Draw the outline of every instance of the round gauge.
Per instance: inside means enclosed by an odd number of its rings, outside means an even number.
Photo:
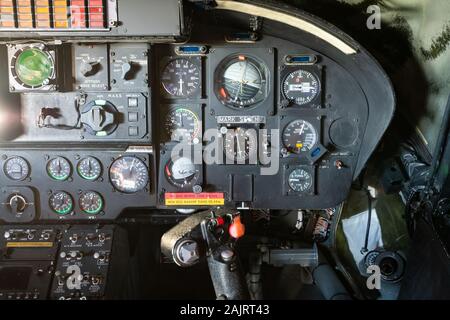
[[[181,157],[170,161],[165,167],[165,173],[167,178],[171,184],[177,187],[182,188],[193,184],[197,180],[198,176],[198,171],[195,165],[191,159],[185,157]]]
[[[51,195],[49,201],[50,208],[56,213],[60,215],[65,215],[71,213],[73,210],[73,200],[71,196],[67,193],[62,191],[60,191]]]
[[[257,140],[254,130],[247,130],[239,127],[233,130],[228,130],[225,136],[225,153],[227,158],[234,161],[238,162],[244,162],[249,159],[256,159],[257,151]]]
[[[144,162],[136,157],[130,156],[126,156],[116,160],[112,165],[110,169],[110,180],[116,190],[125,193],[135,193],[144,189],[147,185],[149,181],[148,169]]]
[[[176,97],[189,97],[199,91],[201,76],[199,67],[188,59],[180,58],[171,61],[167,64],[162,73],[161,80],[162,86],[169,95]]]
[[[12,180],[17,181],[22,181],[26,179],[29,175],[30,171],[30,168],[28,163],[24,158],[20,157],[11,157],[5,162],[4,167],[4,172],[7,177]]]
[[[71,167],[70,162],[66,159],[62,157],[58,157],[49,161],[47,165],[47,171],[50,177],[55,180],[60,181],[64,181],[68,179],[70,177],[71,173]]]
[[[306,192],[310,190],[312,186],[313,182],[313,181],[312,177],[310,173],[303,169],[295,169],[297,170],[292,171],[290,175],[289,176],[289,180],[288,180],[290,188],[294,191],[297,192]]]
[[[83,179],[91,181],[97,180],[100,176],[102,171],[102,169],[100,161],[93,157],[88,157],[83,159],[78,163],[77,167],[77,171],[78,173]]]
[[[224,61],[218,68],[216,72],[215,87],[216,94],[219,100],[225,105],[236,108],[248,108],[264,100],[266,96],[267,87],[266,83],[267,73],[267,67],[261,63],[254,59],[243,55],[238,55]]]
[[[90,191],[89,191],[82,194],[79,200],[79,204],[80,208],[83,212],[91,215],[95,215],[101,212],[104,206],[103,197],[102,199],[101,195],[96,192]]]
[[[192,143],[196,144],[199,143],[199,139],[201,132],[200,122],[198,117],[195,113],[188,109],[184,108],[178,108],[168,113],[166,120],[166,124],[165,124],[167,135],[171,137],[171,141],[183,142]]]
[[[319,93],[320,89],[320,85],[319,81],[316,76],[309,72],[304,70],[298,70],[291,73],[285,78],[283,86],[283,92],[286,98],[291,101],[299,105],[303,105],[307,104],[311,102],[316,98]]]
[[[284,145],[290,152],[297,153],[310,151],[318,141],[318,135],[316,130],[312,124],[304,120],[295,120],[286,127],[283,132],[283,141]]]
[[[37,48],[27,48],[20,52],[15,60],[13,67],[14,72],[20,82],[29,87],[39,87],[49,83],[49,79],[53,77],[54,69],[54,62],[52,56],[48,53]]]

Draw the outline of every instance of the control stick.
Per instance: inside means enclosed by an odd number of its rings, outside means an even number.
[[[163,235],[161,242],[161,252],[171,259],[178,265],[182,267],[189,267],[199,263],[202,259],[206,259],[217,298],[223,300],[238,300],[249,299],[249,295],[242,269],[235,246],[236,241],[245,235],[245,227],[242,223],[240,213],[221,210],[215,211],[206,211],[195,214],[187,218]]]

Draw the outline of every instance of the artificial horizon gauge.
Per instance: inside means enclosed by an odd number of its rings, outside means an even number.
[[[303,169],[295,169],[295,170],[291,172],[288,179],[289,187],[294,191],[303,193],[309,191],[311,188],[313,183],[313,179],[311,174],[305,170]]]
[[[169,182],[173,185],[179,188],[184,188],[188,186],[192,185],[196,182],[198,178],[199,172],[195,165],[190,158],[184,157],[180,157],[170,161],[166,164],[165,169],[165,174]]]
[[[171,141],[182,142],[186,142],[192,144],[197,144],[200,142],[201,130],[201,126],[200,121],[197,115],[192,111],[183,107],[181,107],[174,110],[170,111],[167,116],[165,126],[167,135],[170,137]]]
[[[286,99],[293,102],[298,105],[304,105],[309,103],[313,101],[318,95],[320,91],[320,83],[316,76],[309,72],[301,69],[288,74],[284,81],[283,86],[283,93]]]
[[[102,169],[101,164],[99,160],[93,157],[88,157],[83,159],[78,163],[77,167],[77,171],[80,176],[81,177],[86,180],[92,181],[97,180],[100,176],[102,172]]]
[[[228,130],[225,136],[225,153],[227,158],[236,162],[241,163],[245,162],[247,160],[256,160],[258,147],[257,143],[256,130],[247,130],[241,127],[239,127],[234,129]]]
[[[24,158],[15,156],[8,159],[7,160],[4,165],[4,172],[7,177],[12,180],[17,181],[22,181],[26,179],[29,175],[30,171],[30,167],[28,163]]]
[[[200,91],[201,75],[199,66],[192,62],[191,60],[183,58],[178,58],[170,61],[165,67],[161,76],[161,83],[165,91],[171,96],[181,98],[189,97]]]
[[[80,208],[83,212],[87,214],[94,215],[98,214],[102,211],[104,206],[104,202],[103,199],[99,193],[93,191],[89,191],[84,193],[80,196],[79,203]]]
[[[306,152],[311,150],[318,142],[318,134],[315,128],[311,123],[301,119],[299,119],[292,122],[285,127],[282,138],[285,148],[290,152],[298,154],[302,152]]]
[[[72,170],[70,163],[68,160],[62,157],[56,157],[48,162],[47,165],[47,172],[50,177],[55,180],[60,181],[64,181],[68,179],[70,177]]]
[[[54,193],[50,196],[49,203],[50,208],[56,213],[60,215],[66,215],[72,212],[73,210],[73,200],[71,196],[67,193],[63,191],[59,191]]]
[[[215,92],[219,100],[224,104],[231,107],[240,109],[250,107],[264,100],[267,94],[267,68],[264,64],[253,58],[243,55],[236,55],[223,61],[217,69],[215,75]]]
[[[109,170],[110,176],[110,180],[115,189],[121,192],[126,193],[135,193],[141,191],[146,187],[149,182],[149,176],[148,169],[144,162],[138,158],[133,156],[124,156],[114,161]]]

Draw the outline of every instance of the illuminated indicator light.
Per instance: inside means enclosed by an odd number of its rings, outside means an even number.
[[[12,7],[0,7],[0,13],[13,13],[14,11]]]
[[[0,25],[3,27],[8,27],[6,28],[14,27],[15,25],[14,21],[1,21],[1,24]]]
[[[58,28],[68,28],[68,22],[66,21],[55,21],[55,27]]]
[[[246,57],[242,55],[239,55],[238,59],[241,61],[245,61],[246,59]]]
[[[19,27],[26,28],[32,28],[33,26],[33,25],[32,21],[19,21]]]
[[[91,21],[90,23],[90,27],[97,28],[103,28],[104,26],[104,25],[103,21]]]

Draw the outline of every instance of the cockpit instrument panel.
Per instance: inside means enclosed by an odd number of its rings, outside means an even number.
[[[376,62],[363,50],[344,50],[358,47],[351,40],[329,42],[312,34],[264,19],[264,29],[272,33],[249,38],[240,30],[226,30],[219,21],[232,21],[226,10],[205,10],[190,28],[185,28],[183,4],[195,10],[197,6],[176,0],[105,0],[68,1],[52,0],[16,1],[0,0],[0,39],[6,43],[5,95],[14,98],[13,126],[6,137],[0,136],[0,220],[8,222],[87,220],[114,220],[131,210],[152,208],[163,209],[198,209],[208,207],[271,209],[324,209],[336,206],[346,199],[352,183],[361,171],[385,130],[392,114],[394,100],[389,80]],[[341,40],[340,34],[328,26],[321,25],[324,31]],[[239,37],[230,37],[230,31],[240,33]],[[230,23],[230,29],[240,29],[238,25]]]

